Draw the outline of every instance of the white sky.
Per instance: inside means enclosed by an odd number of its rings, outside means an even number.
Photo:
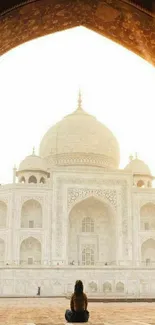
[[[128,162],[129,155],[137,151],[139,158],[144,160],[149,166],[155,176],[155,107],[154,103],[155,77],[155,69],[149,64],[131,52],[111,41],[83,27],[79,27],[67,31],[54,34],[34,40],[12,50],[0,58],[0,148],[1,152],[0,159],[0,183],[12,182],[12,169],[14,164],[18,165],[25,156],[32,153],[32,147],[35,146],[38,154],[40,140],[50,126],[54,124],[76,108],[79,85],[83,94],[83,108],[94,116],[112,130],[120,145],[121,159],[120,167],[124,167]]]

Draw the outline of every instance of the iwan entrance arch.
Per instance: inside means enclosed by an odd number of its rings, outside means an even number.
[[[124,46],[139,55],[152,64],[155,64],[155,7],[153,4],[154,1],[146,0],[72,0],[30,0],[26,1],[22,0],[9,0],[11,1],[2,0],[0,4],[0,55],[19,45],[32,39],[59,31],[78,26],[84,26],[101,34]]]

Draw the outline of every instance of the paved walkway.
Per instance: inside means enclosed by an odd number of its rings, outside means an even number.
[[[64,313],[65,309],[69,307],[69,300],[64,299],[43,298],[0,298],[0,325],[62,325],[66,324],[64,317]],[[89,303],[90,318],[89,325],[155,325],[155,303]]]

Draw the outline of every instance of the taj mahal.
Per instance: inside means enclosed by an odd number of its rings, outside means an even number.
[[[20,163],[18,169],[14,168],[12,184],[0,185],[0,296],[36,296],[38,287],[40,287],[42,296],[61,296],[68,295],[72,292],[75,280],[79,277],[83,282],[88,296],[119,297],[150,297],[155,296],[155,189],[151,186],[154,179],[148,166],[136,156],[130,156],[128,165],[123,169],[119,169],[120,157],[119,144],[111,131],[83,109],[81,94],[79,93],[77,109],[49,129],[40,142],[39,156],[35,154],[35,150]]]

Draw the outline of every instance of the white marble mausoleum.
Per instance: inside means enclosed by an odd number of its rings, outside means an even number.
[[[91,296],[142,297],[155,295],[155,190],[152,186],[153,177],[148,166],[140,159],[131,157],[128,165],[123,169],[119,169],[120,157],[119,144],[111,131],[94,117],[83,110],[80,93],[76,110],[48,130],[41,141],[39,156],[34,153],[26,157],[14,171],[13,184],[0,185],[0,295],[36,295],[38,287],[41,286],[41,295],[65,295],[72,292],[75,280],[79,278],[83,280],[86,292]]]

